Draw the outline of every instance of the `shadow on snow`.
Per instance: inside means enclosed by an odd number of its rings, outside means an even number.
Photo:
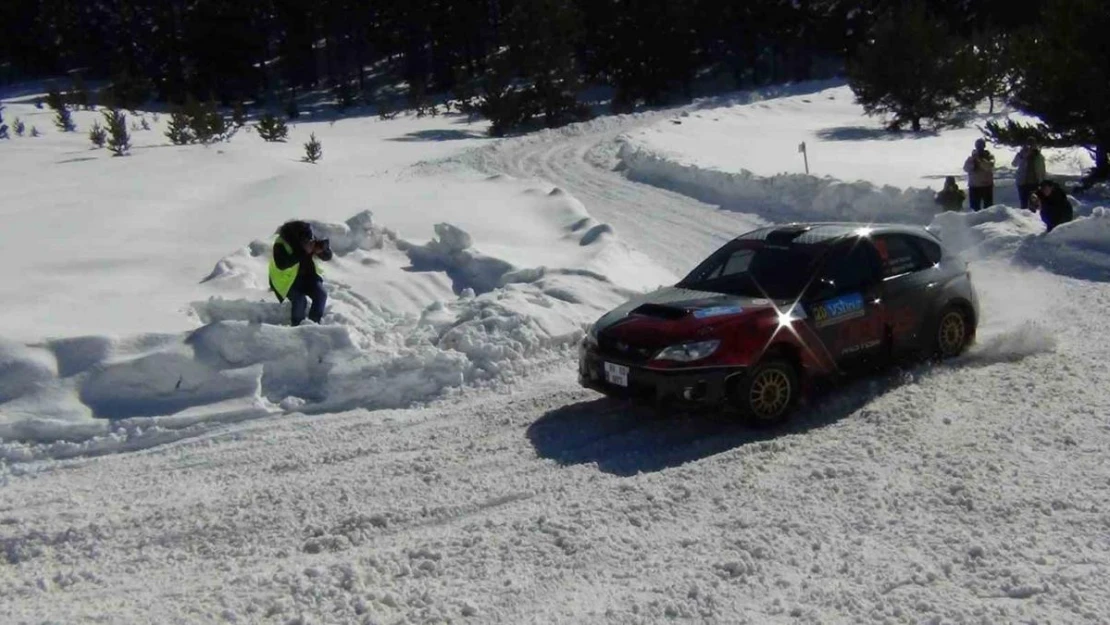
[[[845,386],[815,393],[806,406],[800,407],[788,422],[776,428],[756,429],[745,426],[730,412],[704,410],[692,413],[665,414],[655,409],[629,402],[604,398],[565,406],[549,412],[530,426],[526,434],[539,455],[566,465],[596,463],[600,471],[621,476],[664,470],[735,449],[785,436],[801,434],[833,424],[851,415],[872,401],[902,384],[903,376],[898,369],[877,376],[857,380]]]
[[[893,131],[881,128],[858,126],[842,126],[819,130],[816,134],[820,139],[827,141],[867,141],[878,140],[887,141],[914,140],[928,138],[933,138],[939,136],[939,132],[932,130],[923,130],[918,132],[906,131]]]
[[[408,133],[402,136],[389,139],[390,141],[401,142],[417,142],[430,141],[434,142],[473,139],[480,139],[489,138],[488,134],[463,130],[451,129],[431,129],[427,130],[421,130]]]

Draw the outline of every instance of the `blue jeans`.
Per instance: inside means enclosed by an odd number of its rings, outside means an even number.
[[[316,281],[309,285],[294,284],[287,295],[292,305],[291,326],[297,326],[304,320],[307,306],[307,300],[312,299],[311,307],[308,311],[308,318],[317,323],[321,322],[327,299],[327,295],[321,281]]]

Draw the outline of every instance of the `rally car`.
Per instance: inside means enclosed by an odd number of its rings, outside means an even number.
[[[781,422],[817,379],[840,379],[849,374],[875,370],[900,359],[927,357],[947,358],[959,355],[974,341],[980,310],[967,263],[948,252],[927,228],[885,224],[807,223],[766,227],[739,236],[718,249],[677,284],[640,296],[605,314],[590,327],[579,349],[579,383],[607,395],[731,406],[757,426]]]

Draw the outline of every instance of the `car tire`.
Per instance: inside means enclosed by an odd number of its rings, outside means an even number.
[[[937,316],[933,332],[933,356],[941,360],[954,358],[962,354],[972,342],[974,331],[969,315],[962,307],[950,304],[944,307]]]
[[[732,403],[740,412],[745,423],[756,428],[772,427],[780,424],[787,420],[800,395],[799,377],[793,364],[786,360],[778,358],[772,358],[759,363],[737,381],[732,390]]]

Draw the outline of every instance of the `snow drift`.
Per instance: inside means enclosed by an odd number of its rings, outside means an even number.
[[[1002,206],[995,207],[972,213],[948,212],[938,215],[930,225],[930,229],[943,239],[947,246],[970,260],[994,258],[1010,260],[1026,267],[1038,267],[1055,273],[1085,280],[1110,281],[1110,209],[1095,206],[1088,216],[1081,216],[1047,233],[1037,214],[1025,210]]]
[[[23,460],[138,448],[204,432],[217,424],[291,411],[315,413],[357,408],[394,408],[424,402],[466,385],[503,384],[549,362],[566,359],[589,322],[638,291],[674,280],[623,244],[607,225],[595,222],[575,199],[560,193],[535,193],[516,210],[538,210],[557,227],[520,234],[526,245],[545,242],[533,257],[553,263],[530,267],[482,252],[482,243],[464,229],[448,223],[436,224],[434,239],[422,244],[406,241],[364,211],[342,223],[312,222],[316,231],[331,239],[335,259],[323,265],[330,295],[323,323],[288,327],[289,303],[278,304],[267,291],[266,271],[271,243],[258,239],[218,262],[202,283],[217,294],[193,304],[190,312],[200,325],[194,331],[117,338],[93,336],[48,340],[32,345],[0,343],[0,460]],[[436,277],[418,312],[382,305],[374,300],[392,288],[405,289],[411,300],[422,276]],[[494,239],[489,245],[510,257],[527,257],[526,252]]]
[[[780,174],[767,177],[758,176],[747,170],[734,172],[703,168],[697,165],[684,163],[624,139],[618,153],[623,169],[631,179],[674,191],[732,211],[757,215],[773,222],[808,221],[880,221],[925,224],[936,211],[932,191],[925,189],[900,189],[889,186],[879,186],[863,181],[849,183],[827,177],[820,178],[803,174]]]

